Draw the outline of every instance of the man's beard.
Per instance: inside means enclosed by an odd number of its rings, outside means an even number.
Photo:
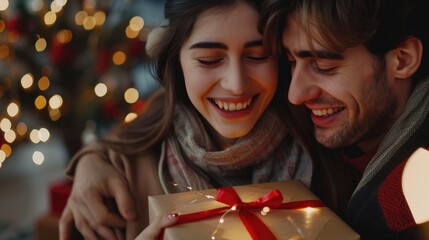
[[[380,73],[376,77],[374,84],[368,87],[363,98],[365,102],[362,106],[366,107],[365,110],[366,112],[363,119],[349,119],[341,125],[337,131],[329,136],[324,136],[323,132],[324,130],[315,126],[314,133],[318,142],[329,148],[339,148],[357,144],[377,138],[385,134],[391,127],[396,118],[395,114],[397,105],[397,100],[392,90],[389,85],[384,67],[374,70]]]

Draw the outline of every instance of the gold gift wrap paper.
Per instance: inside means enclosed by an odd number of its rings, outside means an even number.
[[[278,239],[333,240],[351,240],[360,239],[359,235],[339,218],[336,214],[326,207],[319,208],[305,208],[288,210],[278,209],[273,209],[264,215],[259,212],[254,211],[258,216]],[[205,239],[209,240],[213,239],[220,240],[252,239],[246,228],[242,222],[236,211],[229,211],[223,218],[223,223],[220,223],[221,216],[213,217],[196,222],[172,226],[165,229],[164,240],[181,239]],[[193,191],[164,195],[149,196],[149,214],[150,222],[156,215],[174,212],[181,214],[192,213],[227,206],[211,198],[216,195],[216,189]],[[234,187],[243,202],[248,202],[253,201],[262,196],[275,189],[279,190],[283,196],[283,202],[310,200],[319,199],[305,187],[300,181],[291,180],[287,181],[237,186]]]

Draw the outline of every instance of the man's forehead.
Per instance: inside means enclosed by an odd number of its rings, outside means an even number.
[[[285,27],[283,31],[282,38],[283,46],[290,50],[295,49],[305,49],[309,47],[307,46],[317,46],[317,43],[313,40],[315,40],[312,32],[310,37],[310,31],[315,31],[312,29],[305,29],[302,23],[301,23],[293,17],[289,17],[287,20]]]
[[[324,58],[331,59],[343,59],[344,57],[342,53],[345,51],[331,49],[325,46],[329,44],[322,44],[323,39],[320,33],[314,26],[307,25],[305,26],[312,29],[305,29],[302,23],[294,17],[289,17],[285,26],[283,33],[282,40],[284,52],[303,58],[310,57]]]

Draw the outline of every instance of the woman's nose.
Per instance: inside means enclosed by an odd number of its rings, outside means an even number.
[[[236,64],[231,64],[228,68],[227,72],[225,72],[225,75],[221,82],[221,86],[232,93],[238,95],[242,94],[245,92],[249,85],[249,81],[245,67],[240,63],[234,63]]]

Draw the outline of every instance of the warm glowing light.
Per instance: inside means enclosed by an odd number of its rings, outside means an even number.
[[[54,109],[58,109],[62,106],[63,102],[63,100],[61,96],[57,94],[53,96],[49,99],[49,104],[50,108]]]
[[[125,30],[125,34],[128,38],[133,39],[138,37],[139,33],[138,31],[135,31],[130,28],[130,26],[127,26]]]
[[[94,16],[95,21],[97,26],[100,26],[104,24],[106,17],[105,13],[101,11],[99,11],[95,13]]]
[[[114,64],[118,65],[122,65],[126,60],[126,56],[124,52],[122,51],[118,51],[114,53],[112,59]]]
[[[42,129],[39,129],[38,134],[38,138],[39,136],[40,141],[45,142],[47,142],[48,141],[50,137],[50,133],[48,129],[44,128],[40,128]]]
[[[321,210],[317,208],[308,207],[303,210],[305,211],[307,215],[311,215],[316,213]]]
[[[27,125],[25,123],[21,122],[20,121],[17,125],[16,129],[17,133],[21,136],[25,135],[27,131]]]
[[[56,37],[58,41],[59,42],[63,44],[68,43],[72,40],[72,37],[73,35],[71,31],[67,29],[62,29],[64,30],[60,30],[57,34]]]
[[[82,26],[85,19],[88,15],[89,14],[85,11],[80,11],[76,13],[75,18],[75,23],[80,26],[81,24]]]
[[[99,97],[102,97],[106,95],[107,93],[107,86],[103,83],[99,83],[95,86],[94,90],[95,94]]]
[[[0,150],[0,167],[1,169],[1,164],[5,161],[6,157],[6,153],[2,150]]]
[[[45,39],[44,38],[40,38],[36,41],[35,46],[35,48],[37,52],[41,52],[45,50],[47,46],[47,43]]]
[[[31,7],[32,11],[37,12],[41,10],[42,10],[44,5],[43,0],[34,0],[32,1],[31,2]]]
[[[49,25],[53,25],[56,21],[57,20],[57,16],[55,12],[53,11],[48,11],[44,16],[44,20],[45,24],[49,26]]]
[[[26,89],[30,88],[33,84],[34,80],[33,75],[30,73],[28,73],[24,75],[21,79],[21,86],[25,89]]]
[[[13,102],[9,104],[7,108],[7,113],[8,113],[10,117],[14,117],[18,115],[19,111],[19,105]]]
[[[39,95],[35,100],[34,102],[35,106],[38,110],[40,110],[46,107],[47,103],[47,101],[45,97],[41,95]]]
[[[139,93],[137,89],[133,88],[130,88],[125,91],[124,96],[125,101],[130,104],[137,102],[137,101],[139,98]]]
[[[0,59],[7,59],[5,58],[9,57],[10,53],[10,50],[8,46],[4,44],[5,45],[1,45],[0,48]]]
[[[7,0],[0,0],[0,11],[4,11],[4,10],[8,9],[9,5],[9,1]]]
[[[61,117],[61,113],[59,109],[49,109],[49,115],[52,121],[58,121]]]
[[[29,137],[32,142],[36,144],[40,142],[39,135],[38,136],[38,131],[37,129],[33,129],[30,133]]]
[[[5,22],[2,20],[0,20],[0,32],[3,32],[5,30],[6,26]]]
[[[125,118],[124,121],[128,123],[131,122],[136,119],[138,115],[136,113],[130,112],[132,113],[128,113]]]
[[[270,212],[270,208],[266,206],[266,207],[263,208],[261,212],[261,215],[265,216],[266,215]]]
[[[50,81],[48,77],[44,76],[43,76],[39,79],[38,84],[38,86],[41,91],[47,90],[48,89],[50,85]]]
[[[57,1],[52,1],[50,7],[52,12],[57,13],[61,11],[62,9],[62,5],[61,7]]]
[[[0,129],[4,132],[6,132],[10,130],[12,126],[12,124],[10,120],[6,118],[3,118],[0,122]]]
[[[410,208],[412,214],[416,223],[419,224],[424,223],[429,221],[429,213],[427,204],[429,203],[429,188],[426,186],[429,181],[429,151],[422,148],[418,148],[412,155],[408,160],[404,168],[402,178],[402,187],[405,198]]]
[[[16,139],[16,135],[15,131],[14,131],[11,129],[7,131],[4,134],[4,139],[9,143],[13,143]]]
[[[1,147],[1,152],[2,150],[5,154],[7,158],[8,157],[11,155],[12,151],[12,150],[11,146],[7,144],[3,144]]]
[[[53,0],[55,1],[57,5],[62,7],[66,5],[67,1],[68,0]]]
[[[129,25],[132,30],[137,32],[141,30],[143,28],[144,24],[144,20],[143,18],[139,16],[136,16],[134,17],[130,20]]]
[[[314,210],[314,209],[310,207],[306,207],[308,208],[305,208],[306,213],[311,214]]]
[[[94,17],[92,16],[88,16],[84,19],[83,24],[83,26],[85,30],[92,30],[96,25],[96,21]]]
[[[229,213],[232,211],[235,211],[237,209],[236,205],[235,205],[230,208],[230,209],[223,213],[216,228],[213,232],[211,238],[214,239],[215,239],[215,236],[217,233],[221,224],[224,223],[224,217]]]
[[[38,165],[39,165],[43,164],[44,160],[44,155],[43,153],[39,151],[35,151],[33,154],[33,162]]]

